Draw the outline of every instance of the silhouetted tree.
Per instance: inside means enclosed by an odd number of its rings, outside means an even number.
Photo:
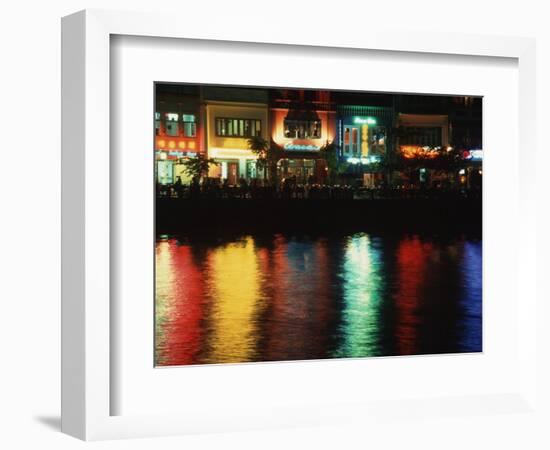
[[[257,169],[263,171],[264,181],[267,179],[267,170],[269,165],[269,161],[268,156],[270,146],[268,141],[260,136],[253,136],[247,140],[248,148],[257,156],[256,165]]]
[[[211,158],[207,158],[204,154],[199,154],[193,158],[187,158],[182,160],[182,164],[184,165],[184,172],[188,175],[194,180],[201,181],[204,176],[208,174],[209,169],[210,165],[216,165],[220,164]]]
[[[343,169],[347,168],[347,163],[343,163],[339,161],[338,155],[339,147],[333,142],[335,141],[330,142],[327,140],[325,144],[321,147],[320,152],[321,157],[327,162],[329,183],[333,185],[336,180],[336,177],[341,173]]]
[[[272,183],[275,183],[277,178],[277,164],[284,154],[284,149],[272,140],[269,142],[260,136],[256,136],[248,139],[248,146],[251,151],[257,155],[257,167],[264,172],[264,182],[268,177]]]
[[[283,147],[279,145],[272,139],[270,141],[268,153],[268,166],[271,180],[275,185],[277,182],[277,165],[280,159],[283,158],[285,153]]]

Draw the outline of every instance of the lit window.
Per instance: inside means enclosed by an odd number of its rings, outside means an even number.
[[[166,134],[169,136],[178,136],[179,132],[178,131],[178,117],[179,117],[177,113],[166,113],[165,116],[165,120]]]
[[[217,125],[217,135],[220,136],[224,136],[228,133],[226,133],[226,129],[225,122],[222,120],[218,120],[216,121]]]
[[[386,131],[385,127],[379,126],[374,127],[369,127],[369,144],[370,152],[375,155],[383,155],[386,151],[386,147],[385,143],[386,139]]]
[[[358,128],[354,127],[352,129],[352,140],[351,138],[352,144],[352,151],[355,155],[358,151]]]
[[[300,139],[319,139],[321,136],[321,120],[291,120],[285,119],[284,123],[285,137],[289,138]]]
[[[161,116],[159,112],[155,112],[155,132],[157,136],[160,134],[160,128]]]
[[[195,115],[182,114],[183,128],[183,130],[184,136],[189,137],[195,137],[196,135],[196,128]]]
[[[217,136],[232,137],[244,137],[246,138],[261,135],[261,121],[252,119],[216,118],[216,123],[215,127]]]

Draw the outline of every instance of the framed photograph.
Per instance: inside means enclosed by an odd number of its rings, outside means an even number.
[[[254,362],[316,360],[338,358],[482,352],[482,97],[379,93],[358,91],[276,88],[168,83],[155,83],[155,367]]]
[[[118,13],[92,10],[65,17],[62,22],[63,196],[62,430],[86,440],[383,420],[401,420],[409,416],[433,417],[536,412],[536,300],[533,264],[536,208],[530,174],[534,168],[535,128],[534,42],[530,39],[387,31],[333,33],[295,29],[282,34],[259,27],[220,26],[213,32],[164,14]]]

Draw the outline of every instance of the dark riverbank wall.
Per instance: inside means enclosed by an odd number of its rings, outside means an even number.
[[[481,235],[482,221],[482,205],[480,199],[398,199],[356,200],[267,199],[190,199],[162,198],[156,200],[156,234],[170,233],[203,234],[299,232],[304,233],[366,231],[433,232],[466,232]]]

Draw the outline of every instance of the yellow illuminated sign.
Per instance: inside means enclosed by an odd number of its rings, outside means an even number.
[[[212,158],[242,158],[257,159],[257,155],[254,154],[251,150],[239,149],[210,148],[208,151],[208,156]]]
[[[368,124],[364,123],[361,127],[361,155],[364,157],[368,156],[369,152],[368,137],[368,128],[369,130]]]

